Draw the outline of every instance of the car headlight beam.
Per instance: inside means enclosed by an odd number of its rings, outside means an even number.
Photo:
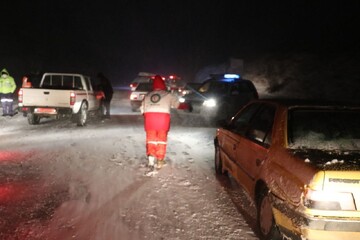
[[[327,191],[323,191],[308,189],[306,193],[305,192],[304,205],[308,208],[320,210],[356,210],[356,208],[354,200],[352,193],[342,192]]]
[[[184,97],[180,97],[179,100],[180,103],[184,103],[185,102],[185,98]]]
[[[209,107],[215,107],[217,104],[215,99],[208,99],[204,101],[203,104],[204,106]]]

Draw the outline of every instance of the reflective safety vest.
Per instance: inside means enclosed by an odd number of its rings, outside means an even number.
[[[0,76],[0,93],[5,94],[9,93],[13,93],[14,92],[16,88],[16,84],[13,78],[9,75],[5,78],[4,78]]]

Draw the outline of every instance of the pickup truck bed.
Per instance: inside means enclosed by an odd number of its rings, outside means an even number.
[[[58,118],[64,116],[69,116],[76,121],[79,126],[84,126],[87,120],[88,112],[95,112],[101,115],[104,115],[104,104],[103,106],[104,94],[100,91],[94,91],[92,87],[92,83],[90,78],[80,74],[58,73],[45,73],[42,78],[39,88],[21,88],[19,91],[19,110],[25,113],[28,118],[29,124],[38,124],[43,117],[54,117]]]

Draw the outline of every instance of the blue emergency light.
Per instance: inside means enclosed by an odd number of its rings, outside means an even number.
[[[224,74],[224,78],[227,79],[239,79],[240,77],[240,75],[236,74]]]

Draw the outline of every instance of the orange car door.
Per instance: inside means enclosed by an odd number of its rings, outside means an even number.
[[[256,179],[257,179],[260,171],[263,164],[267,159],[268,151],[271,141],[272,128],[275,111],[275,107],[271,106],[263,105],[260,109],[254,116],[251,120],[250,125],[247,130],[244,137],[238,144],[236,148],[236,157],[239,165],[242,169],[246,177],[242,180],[245,188],[249,191],[252,189]]]

